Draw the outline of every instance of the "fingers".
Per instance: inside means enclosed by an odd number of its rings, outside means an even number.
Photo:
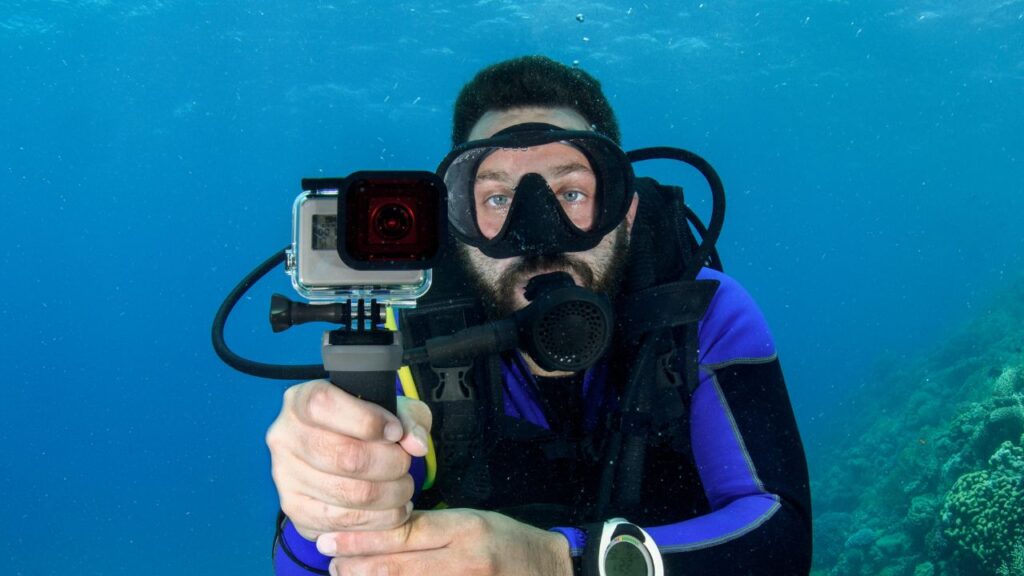
[[[415,512],[407,523],[391,530],[354,533],[324,533],[317,540],[317,548],[323,554],[335,557],[330,565],[332,575],[343,575],[436,576],[440,574],[556,574],[571,573],[572,568],[568,544],[564,536],[521,523],[500,514],[485,511],[464,509]]]
[[[453,559],[451,551],[441,549],[419,552],[370,557],[335,558],[330,565],[330,573],[335,576],[364,576],[384,574],[391,576],[411,576],[453,574],[496,574],[493,558],[485,554],[471,552]],[[457,571],[453,571],[453,565],[456,561],[459,567]]]
[[[415,490],[413,478],[407,473],[398,478],[384,481],[375,481],[330,474],[305,466],[291,455],[283,455],[272,463],[272,475],[280,492],[296,492],[330,505],[370,510],[381,510],[404,507],[411,499]]]
[[[272,474],[284,510],[300,534],[313,540],[319,533],[343,530],[384,530],[399,525],[409,517],[414,486],[409,471],[412,456],[396,442],[407,436],[415,441],[415,433],[406,434],[398,417],[373,404],[358,399],[326,381],[320,380],[293,386],[286,391],[281,413],[267,432],[266,441],[271,454]],[[414,404],[405,408],[409,422],[429,422],[429,410]]]
[[[447,546],[452,542],[456,529],[475,534],[487,532],[486,520],[471,510],[414,511],[407,522],[390,530],[375,532],[351,532],[323,533],[317,540],[317,547],[324,554],[335,556],[358,556],[391,554],[438,549]]]
[[[405,397],[399,397],[397,404],[397,414],[402,424],[404,433],[399,445],[409,454],[413,456],[426,456],[428,448],[428,438],[432,425],[432,414],[428,406],[420,401]]]
[[[292,407],[297,418],[307,424],[330,430],[339,434],[366,441],[377,441],[398,442],[403,436],[402,424],[396,416],[377,405],[357,398],[325,380],[317,380],[289,388],[285,395],[285,404]]]
[[[412,510],[412,502],[399,508],[384,510],[364,510],[347,508],[330,505],[308,496],[293,493],[281,498],[281,510],[291,519],[294,526],[303,538],[313,541],[323,533],[339,531],[367,530],[376,531],[387,530],[405,523]],[[301,517],[301,523],[294,520]]]
[[[410,464],[410,455],[398,445],[366,442],[319,428],[299,425],[290,427],[283,426],[268,432],[267,442],[274,456],[292,455],[308,467],[324,473],[373,481],[397,480],[408,472]]]

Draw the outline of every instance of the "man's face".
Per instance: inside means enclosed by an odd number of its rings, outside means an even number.
[[[562,210],[576,228],[586,230],[592,228],[597,202],[597,184],[596,177],[588,159],[576,148],[564,143],[552,143],[524,149],[504,149],[494,151],[485,158],[477,169],[474,185],[474,203],[479,229],[488,240],[495,237],[503,227],[509,213],[517,184],[527,173],[537,173],[548,183]]]
[[[460,257],[485,297],[490,316],[501,319],[528,305],[523,292],[528,282],[534,276],[557,271],[568,272],[577,284],[613,298],[620,282],[627,256],[629,233],[636,207],[636,197],[624,222],[604,237],[596,247],[587,251],[544,256],[535,256],[494,259],[483,254],[479,249],[460,243]],[[514,187],[525,173],[537,173],[545,178],[570,220],[581,229],[588,229],[593,222],[596,181],[586,157],[573,147],[558,142],[525,150],[494,152],[478,168],[474,192],[480,230],[489,238],[500,232]],[[590,130],[584,118],[571,109],[530,107],[499,112],[489,111],[476,123],[470,134],[470,140],[486,138],[509,126],[529,122],[542,122],[573,130]]]

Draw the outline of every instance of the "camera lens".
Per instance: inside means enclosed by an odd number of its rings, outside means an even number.
[[[390,240],[399,240],[406,236],[412,228],[414,219],[412,212],[406,206],[396,203],[390,203],[379,207],[375,212],[372,219],[373,224],[378,233],[384,238]]]
[[[388,171],[361,171],[348,176],[339,188],[337,251],[343,262],[355,270],[410,270],[431,268],[441,251],[441,242],[445,238],[446,190],[443,183],[436,174],[428,172]]]

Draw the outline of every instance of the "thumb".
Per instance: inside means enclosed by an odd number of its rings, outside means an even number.
[[[432,424],[432,414],[428,406],[421,401],[402,396],[397,398],[397,414],[402,424],[404,433],[399,443],[411,456],[426,456],[428,449],[428,437]]]

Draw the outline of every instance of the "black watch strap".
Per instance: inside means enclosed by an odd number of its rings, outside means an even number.
[[[582,555],[574,559],[574,566],[577,576],[599,576],[600,572],[599,568],[600,548],[602,532],[604,528],[604,523],[591,523],[583,526],[586,536],[586,545]]]

